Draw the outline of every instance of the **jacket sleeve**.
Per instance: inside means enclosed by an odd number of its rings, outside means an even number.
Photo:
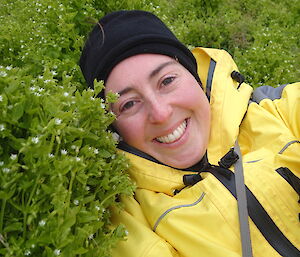
[[[143,214],[139,204],[133,197],[126,197],[126,199],[122,199],[122,201],[125,205],[125,209],[121,211],[114,211],[113,213],[112,222],[117,225],[118,224],[124,224],[126,228],[128,233],[127,237],[124,241],[120,241],[115,249],[113,249],[113,257],[179,257],[179,256],[175,249],[167,242],[162,238],[157,235],[150,227]]]
[[[295,138],[300,139],[300,124],[299,120],[300,108],[300,82],[296,83],[285,85],[275,88],[268,86],[262,86],[255,89],[252,96],[252,100],[258,103],[263,106],[284,122],[286,126],[291,132]],[[268,103],[265,102],[266,99],[269,99],[273,101],[273,107],[269,106],[267,107]]]
[[[287,85],[283,91],[281,101],[278,101],[277,106],[278,109],[283,119],[287,126],[295,137],[300,140],[300,119],[299,121],[300,113],[300,82],[292,84],[288,85]]]

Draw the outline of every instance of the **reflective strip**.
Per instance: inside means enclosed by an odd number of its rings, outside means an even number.
[[[238,209],[240,228],[240,233],[242,245],[242,256],[245,257],[253,257],[252,250],[250,234],[250,231],[248,219],[248,215],[247,202],[243,170],[242,157],[239,146],[237,141],[236,140],[234,149],[237,154],[238,154],[239,158],[235,164],[234,165],[235,177],[236,193],[237,195]]]
[[[209,101],[210,99],[211,90],[212,86],[212,82],[215,69],[216,63],[212,58],[210,61],[210,64],[207,78],[206,87],[206,94],[208,98]]]
[[[294,140],[289,142],[279,151],[279,154],[282,154],[291,144],[296,143],[300,143],[300,141],[298,140]]]
[[[194,206],[200,202],[204,197],[205,193],[203,192],[199,199],[195,202],[191,204],[188,204],[175,206],[167,210],[159,217],[154,226],[153,229],[154,233],[156,231],[157,227],[161,221],[167,214],[176,209],[182,208],[185,207],[190,207]]]
[[[257,159],[259,160],[255,160],[244,162],[247,163],[253,163],[261,161],[263,159]]]

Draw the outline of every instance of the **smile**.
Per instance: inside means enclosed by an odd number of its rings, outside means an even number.
[[[187,122],[185,119],[173,132],[165,136],[159,137],[156,138],[157,141],[161,143],[172,143],[179,139],[184,133],[187,126]]]

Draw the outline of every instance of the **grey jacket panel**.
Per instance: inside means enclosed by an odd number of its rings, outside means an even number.
[[[257,103],[259,103],[264,99],[272,99],[270,100],[280,99],[282,94],[283,89],[284,89],[287,84],[286,84],[275,88],[267,85],[259,87],[254,90],[252,95],[251,100]]]

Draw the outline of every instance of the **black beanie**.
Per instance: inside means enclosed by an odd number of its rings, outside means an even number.
[[[94,79],[106,81],[113,67],[123,60],[134,55],[145,53],[161,54],[169,56],[179,61],[196,79],[200,84],[200,80],[197,73],[197,63],[192,53],[183,45],[160,19],[151,13],[134,9],[133,11],[118,11],[109,14],[100,19],[98,24],[93,28],[85,45],[80,60],[80,66],[89,87],[93,88]]]

